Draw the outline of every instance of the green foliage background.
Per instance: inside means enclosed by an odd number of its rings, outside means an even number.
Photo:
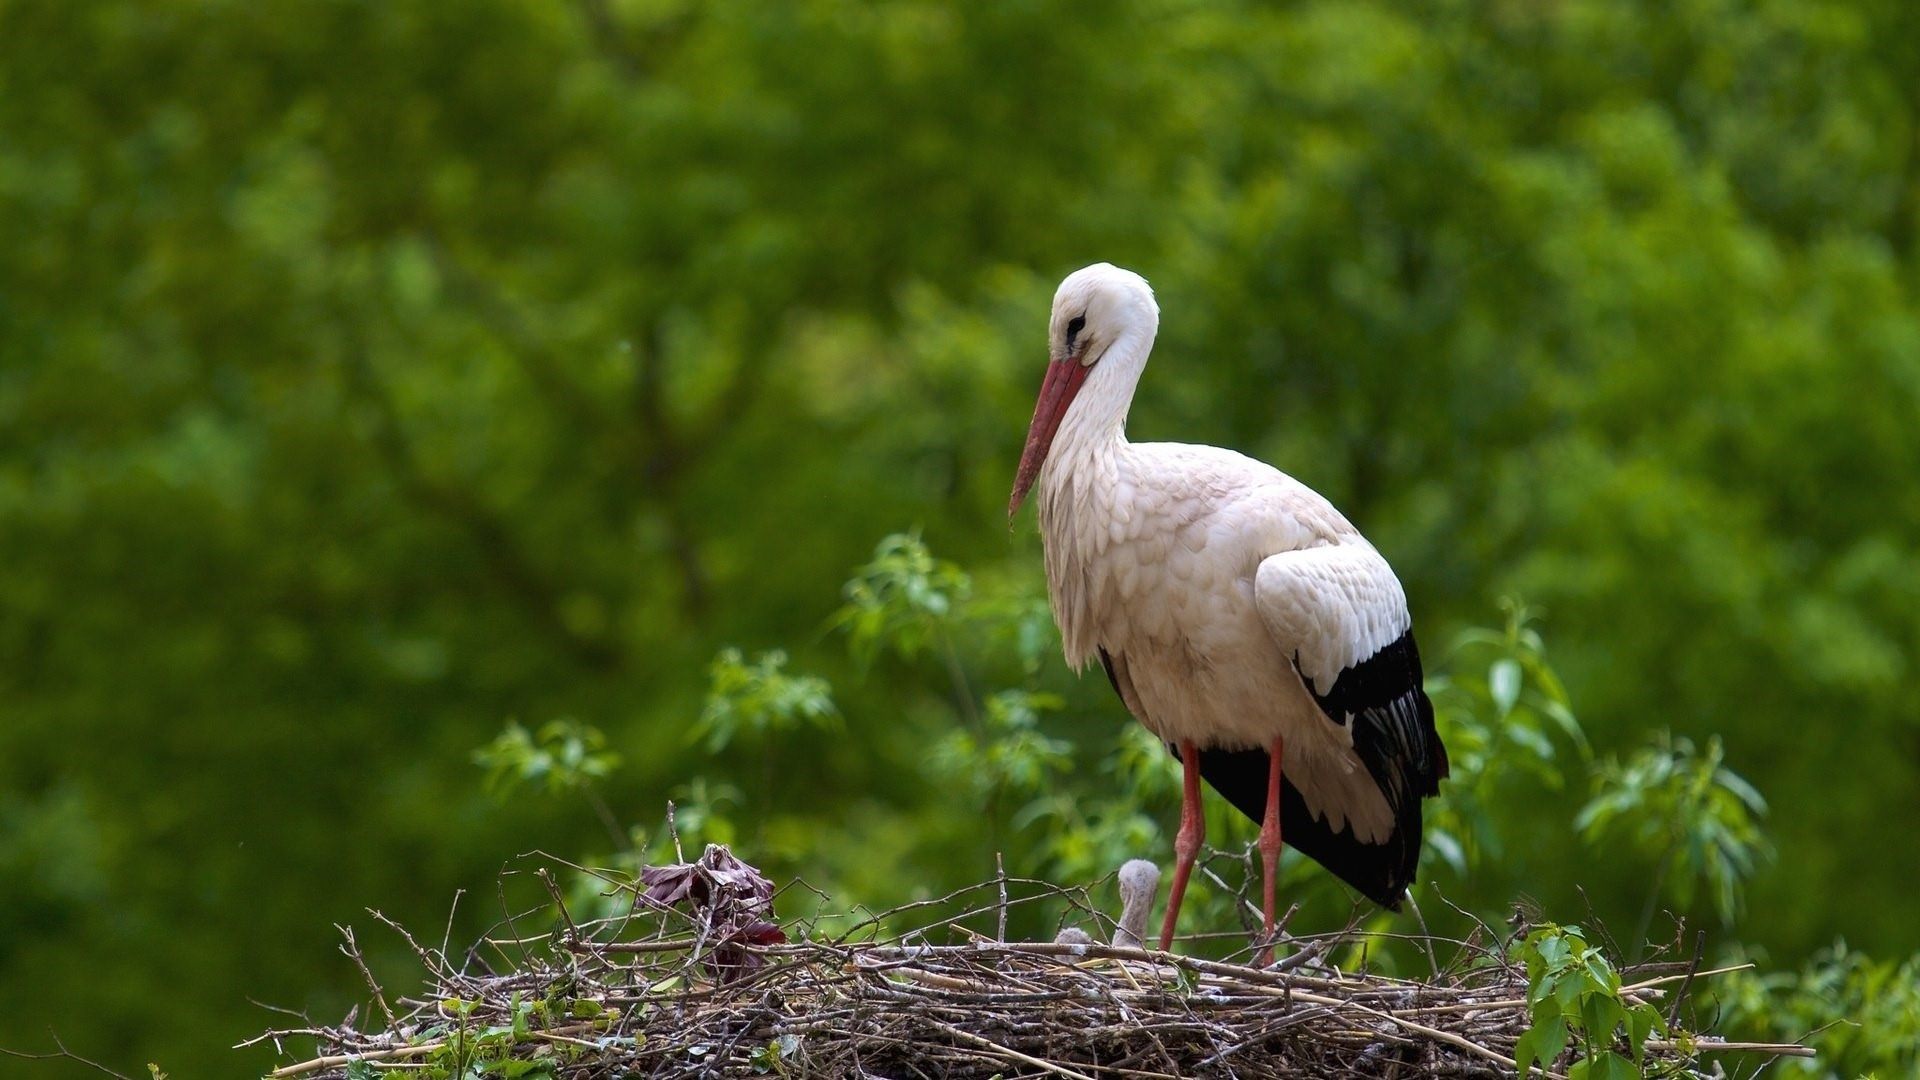
[[[990,832],[928,759],[955,730],[953,677],[1027,687],[980,722],[1093,754],[1056,786],[1111,797],[1120,779],[1093,770],[1125,717],[1099,679],[1075,681],[1050,654],[1028,675],[1018,643],[920,641],[924,656],[849,653],[826,622],[878,538],[909,524],[992,596],[1031,600],[1040,569],[1030,519],[1007,532],[1003,500],[1042,361],[1045,309],[1059,275],[1098,258],[1140,269],[1159,289],[1164,335],[1134,411],[1134,435],[1229,444],[1274,462],[1334,498],[1397,564],[1431,654],[1515,594],[1543,609],[1554,662],[1599,757],[1626,761],[1658,729],[1709,747],[1766,796],[1773,860],[1758,868],[1733,936],[1789,967],[1845,936],[1845,969],[1880,980],[1920,944],[1920,710],[1914,705],[1920,621],[1920,8],[1903,0],[1494,3],[897,2],[98,2],[0,0],[0,1046],[44,1048],[47,1026],[83,1029],[82,1053],[194,1075],[231,1071],[230,1043],[268,1020],[247,998],[338,1015],[358,990],[330,928],[372,904],[410,925],[440,926],[456,887],[482,895],[516,852],[604,848],[606,817],[653,824],[667,795],[731,803],[744,855],[880,903],[984,876],[994,843],[1039,845],[1045,828],[988,803]],[[1451,881],[1448,895],[1485,907],[1524,891],[1549,907],[1632,926],[1662,857],[1578,855],[1581,791],[1503,812],[1562,857]],[[626,765],[582,800],[489,799],[470,755],[515,718],[532,730],[569,717],[601,729]],[[723,646],[749,685],[779,646],[834,690],[742,746],[736,719],[704,717],[710,663]],[[486,902],[467,905],[455,933],[489,922]],[[1167,805],[1144,802],[1143,843]]]

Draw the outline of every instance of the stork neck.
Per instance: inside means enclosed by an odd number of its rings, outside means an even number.
[[[1089,373],[1083,386],[1064,416],[1049,461],[1071,469],[1070,462],[1101,453],[1125,444],[1125,425],[1132,400],[1152,344],[1152,334],[1123,336],[1114,342]]]

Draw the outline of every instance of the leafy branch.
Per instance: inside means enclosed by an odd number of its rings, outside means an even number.
[[[1595,777],[1595,794],[1576,817],[1575,824],[1589,844],[1623,847],[1657,866],[1634,940],[1643,939],[1664,886],[1673,888],[1673,900],[1683,908],[1691,905],[1698,889],[1704,885],[1722,922],[1730,925],[1740,911],[1742,886],[1772,849],[1756,821],[1766,813],[1766,802],[1755,788],[1725,765],[1725,750],[1718,736],[1709,739],[1702,753],[1691,740],[1664,732],[1624,761],[1606,760]]]

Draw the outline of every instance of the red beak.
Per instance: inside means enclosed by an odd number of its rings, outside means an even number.
[[[1050,362],[1038,399],[1016,475],[1008,509],[1010,519],[1016,514],[1037,477],[1064,415],[1088,374],[1090,367],[1072,358]]]

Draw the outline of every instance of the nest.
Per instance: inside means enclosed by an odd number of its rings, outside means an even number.
[[[512,919],[457,963],[400,931],[427,971],[427,988],[390,1005],[347,930],[345,950],[366,976],[378,1022],[364,1031],[354,1021],[276,1029],[242,1045],[270,1042],[285,1061],[269,1077],[356,1080],[382,1075],[602,1078],[761,1075],[904,1077],[1365,1077],[1516,1076],[1515,1043],[1529,1026],[1526,972],[1505,957],[1512,936],[1484,927],[1466,940],[1411,937],[1432,965],[1428,977],[1412,979],[1334,968],[1326,957],[1375,936],[1353,932],[1282,938],[1280,959],[1265,967],[1096,942],[1072,929],[1050,942],[1004,941],[1009,909],[1035,903],[1110,932],[1115,924],[1088,904],[1086,891],[1007,877],[818,933],[824,922],[782,929],[772,921],[773,887],[723,848],[710,847],[699,861],[649,870],[632,884],[633,912],[622,917],[574,922],[547,870],[536,871],[559,915],[553,933],[521,938]],[[1728,1052],[1804,1055],[1803,1047],[1721,1042],[1677,1027],[1644,1047],[1648,1075],[1717,1077],[1713,1057]],[[1623,972],[1622,997],[1679,1016],[1678,999],[1702,972],[1696,964],[1655,964]],[[1565,1054],[1546,1075],[1560,1077],[1571,1064]],[[318,1045],[310,1058],[288,1048],[309,1041]]]

